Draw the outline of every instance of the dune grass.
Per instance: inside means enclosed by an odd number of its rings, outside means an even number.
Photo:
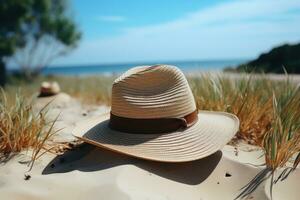
[[[41,150],[44,146],[45,142],[51,138],[55,132],[53,128],[55,121],[51,122],[47,122],[45,108],[36,113],[33,109],[31,100],[28,99],[18,93],[16,93],[14,97],[10,96],[11,97],[7,96],[3,90],[1,90],[0,99],[0,162],[6,160],[16,153],[26,149],[32,148],[33,152],[32,160],[33,162],[38,155]]]
[[[47,77],[37,77],[34,81],[30,81],[19,78],[10,77],[9,83],[3,91],[1,88],[0,101],[0,162],[9,159],[11,154],[13,155],[24,150],[32,149],[32,163],[43,154],[48,151],[55,152],[54,148],[64,144],[50,145],[46,145],[50,139],[58,130],[54,130],[54,125],[56,120],[52,121],[47,120],[47,106],[39,111],[34,111],[32,99],[38,95],[40,85],[42,81],[56,81],[61,85],[61,90],[80,100],[84,103],[90,104],[103,103],[109,104],[111,87],[114,77],[77,77],[49,76]]]
[[[270,88],[269,85],[272,85],[272,81],[264,78],[257,80],[252,80],[251,77],[243,77],[234,81],[228,77],[219,76],[215,77],[208,75],[203,75],[202,77],[192,78],[189,80],[197,105],[199,109],[221,111],[229,112],[237,115],[240,120],[240,130],[234,139],[235,140],[241,139],[247,141],[248,143],[260,146],[262,142],[263,138],[272,118],[272,111],[271,90],[265,88]]]
[[[263,147],[263,141],[265,136],[272,126],[272,121],[275,117],[274,106],[274,98],[276,98],[280,106],[284,104],[285,99],[289,99],[289,95],[293,93],[299,94],[296,84],[290,81],[287,76],[286,81],[274,81],[265,76],[258,78],[250,76],[242,75],[238,78],[233,78],[229,76],[204,74],[197,76],[187,77],[196,101],[198,109],[221,111],[233,113],[239,117],[241,123],[240,130],[234,139],[235,140],[241,139],[246,141],[250,144],[261,146]],[[79,99],[84,103],[93,104],[98,104],[103,103],[109,105],[111,96],[111,89],[112,83],[115,77],[107,76],[85,76],[81,77],[63,76],[52,76],[48,77],[41,77],[30,83],[26,83],[18,81],[11,81],[12,83],[7,86],[6,90],[9,96],[13,96],[17,90],[21,88],[22,92],[25,96],[29,96],[37,94],[41,81],[56,81],[61,85],[61,90]],[[291,111],[299,113],[296,108]]]
[[[299,85],[290,81],[288,74],[285,81],[274,81],[265,76],[260,76],[260,78],[249,76],[242,77],[234,80],[220,76],[218,77],[213,77],[209,75],[204,76],[193,78],[189,80],[199,109],[215,110],[233,113],[240,119],[240,130],[232,141],[241,140],[246,141],[247,143],[259,146],[264,150],[266,167],[247,185],[243,189],[238,198],[245,198],[253,192],[262,182],[271,177],[270,192],[272,197],[272,190],[273,184],[280,180],[283,180],[296,168],[300,161],[300,90]],[[275,181],[274,178],[275,171],[279,168],[285,168],[280,176]],[[297,152],[299,154],[294,161],[293,167],[287,167],[286,165]]]
[[[27,97],[35,96],[38,94],[40,85],[44,81],[56,81],[60,86],[62,91],[65,92],[87,104],[95,104],[104,103],[109,105],[110,103],[111,87],[113,82],[116,77],[112,76],[85,76],[81,77],[73,76],[41,76],[32,81],[27,81],[23,79],[11,77],[8,84],[5,89],[8,96],[14,96],[16,92],[20,90],[23,95]]]
[[[263,147],[265,150],[266,163],[270,168],[275,170],[279,167],[283,167],[288,160],[288,159],[292,157],[295,153],[300,152],[300,87],[296,88],[286,87],[285,92],[280,94],[279,96],[273,95],[273,117],[271,122],[270,129],[266,133],[264,137]],[[295,163],[300,162],[297,159]]]

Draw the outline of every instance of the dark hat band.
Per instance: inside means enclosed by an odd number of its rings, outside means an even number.
[[[161,118],[145,119],[131,118],[121,117],[110,113],[110,116],[109,127],[114,130],[122,132],[137,134],[151,134],[168,133],[176,131],[182,128],[184,128],[184,129],[193,125],[198,121],[198,114],[197,110],[196,110],[191,113],[181,118]]]

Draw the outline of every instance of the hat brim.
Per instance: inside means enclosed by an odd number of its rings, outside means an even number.
[[[124,154],[144,159],[163,162],[185,162],[200,159],[211,155],[225,146],[237,132],[239,128],[239,119],[234,115],[223,112],[200,111],[198,115],[198,121],[191,127],[171,133],[159,134],[133,134],[116,131],[109,128],[108,124],[110,115],[106,114],[79,122],[71,134],[87,143],[94,145]]]

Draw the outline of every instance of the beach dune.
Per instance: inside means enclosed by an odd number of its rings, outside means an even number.
[[[221,150],[204,159],[183,163],[164,163],[142,160],[112,152],[83,143],[72,150],[58,156],[48,153],[35,162],[33,169],[29,172],[27,164],[30,159],[30,151],[20,153],[7,162],[0,165],[0,199],[29,200],[37,199],[42,200],[67,199],[78,200],[92,199],[121,200],[139,200],[143,199],[158,200],[180,200],[184,199],[193,200],[206,200],[233,199],[240,193],[240,189],[250,181],[263,167],[264,159],[262,149],[241,143],[235,147],[227,145]],[[87,117],[96,116],[109,111],[108,107],[101,106],[87,109],[74,99],[72,103],[67,104],[62,107],[53,105],[49,113],[53,118],[57,116],[59,110],[61,114],[57,126],[65,128],[55,137],[59,141],[72,141],[71,131],[76,122],[83,120]],[[300,177],[299,168],[284,182],[280,183],[274,187],[274,199],[283,199],[296,200],[300,193],[296,186]],[[270,199],[268,181],[259,187],[249,198],[259,200]]]

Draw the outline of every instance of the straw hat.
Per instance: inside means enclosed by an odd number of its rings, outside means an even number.
[[[46,82],[46,81],[41,83],[40,92],[37,97],[35,102],[35,106],[38,108],[42,108],[46,106],[53,107],[61,107],[69,104],[71,100],[71,96],[63,92],[61,92],[59,84],[56,82]]]
[[[45,97],[52,96],[56,95],[60,93],[60,88],[58,83],[56,82],[48,82],[44,81],[46,82],[42,82],[40,89],[40,92],[39,97]]]
[[[237,117],[231,114],[222,112],[200,111],[198,113],[192,92],[184,75],[177,67],[166,65],[157,65],[155,66],[145,66],[133,68],[126,72],[114,81],[112,89],[112,100],[111,113],[83,121],[78,123],[73,131],[73,135],[86,142],[97,146],[121,153],[140,158],[164,162],[182,162],[196,160],[210,155],[221,149],[235,134],[238,130],[239,126],[239,121]]]

